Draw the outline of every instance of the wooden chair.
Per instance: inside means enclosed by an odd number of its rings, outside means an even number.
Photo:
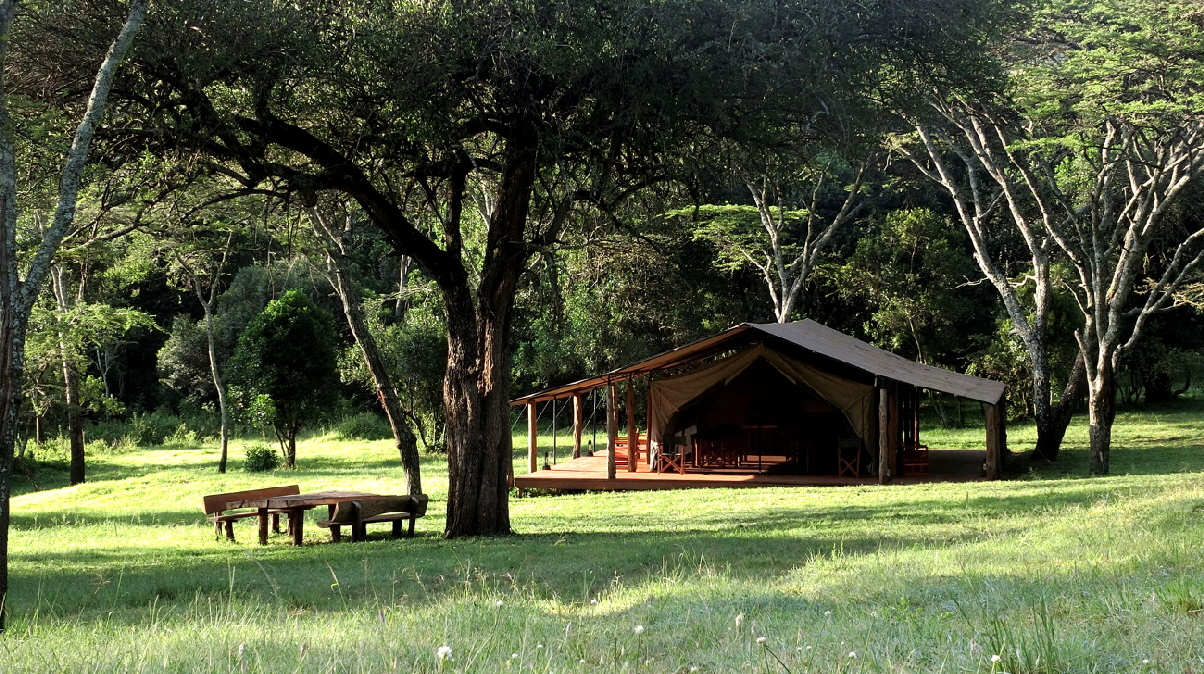
[[[862,446],[859,438],[840,438],[838,445],[838,476],[860,476]]]
[[[406,536],[413,537],[416,519],[425,515],[427,510],[428,496],[423,494],[404,496],[385,496],[347,501],[343,501],[337,504],[330,520],[317,522],[319,527],[330,528],[333,542],[341,541],[341,526],[350,526],[352,531],[352,541],[356,542],[366,540],[366,524],[392,522],[392,537],[397,538],[402,536],[403,522],[408,522],[408,530]]]
[[[634,451],[631,450],[628,435],[616,436],[616,444],[615,448],[616,454],[616,465],[622,466],[626,466],[633,455],[637,464],[641,459],[647,462],[648,458],[648,439],[646,435],[642,433],[637,433],[636,447]]]
[[[240,510],[229,512],[229,504],[240,501],[300,494],[298,484],[280,487],[272,487],[203,496],[202,510],[215,525],[215,536],[220,538],[224,527],[226,538],[232,543],[235,539],[232,522],[239,519],[258,516],[258,509]],[[279,516],[282,510],[271,510],[273,532],[279,533]]]
[[[904,445],[901,458],[902,462],[902,474],[905,476],[925,476],[929,474],[929,449],[927,446],[911,440]]]
[[[658,454],[656,469],[658,473],[669,472],[675,472],[685,475],[686,439],[683,435],[666,437]]]

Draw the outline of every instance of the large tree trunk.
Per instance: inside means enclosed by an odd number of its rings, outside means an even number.
[[[508,506],[508,478],[512,465],[512,445],[509,398],[511,312],[519,278],[531,254],[524,235],[535,182],[537,150],[536,136],[530,129],[509,139],[497,191],[496,208],[489,220],[488,242],[475,304],[466,282],[457,286],[441,284],[448,322],[448,366],[445,382],[445,400],[448,418],[449,492],[446,537],[510,534]],[[453,198],[453,217],[459,220],[460,198]],[[454,188],[462,193],[461,183]]]
[[[449,361],[445,384],[445,399],[448,421],[447,437],[449,470],[449,488],[446,537],[510,534],[508,503],[507,467],[512,460],[512,442],[508,398],[508,355],[503,348],[499,353],[495,346],[506,337],[504,327],[484,319],[479,327],[477,317],[461,305],[458,311],[448,310]]]

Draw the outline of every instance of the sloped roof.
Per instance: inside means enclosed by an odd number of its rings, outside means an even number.
[[[513,404],[551,400],[593,390],[610,382],[648,374],[711,357],[768,336],[861,370],[871,375],[995,405],[1002,398],[1005,388],[1003,383],[914,362],[810,320],[805,320],[783,324],[740,324],[714,336],[702,339],[608,373],[546,390],[516,399]]]

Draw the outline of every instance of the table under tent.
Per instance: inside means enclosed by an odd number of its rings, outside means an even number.
[[[520,398],[512,404],[527,406],[530,475],[514,477],[515,487],[619,489],[713,486],[729,483],[766,484],[812,484],[924,479],[931,473],[932,455],[919,436],[920,394],[925,389],[977,401],[984,405],[986,434],[984,449],[959,457],[984,466],[986,479],[997,479],[1005,443],[1003,383],[916,363],[809,320],[785,324],[741,324],[719,334],[602,375]],[[537,422],[540,404],[571,398],[575,410],[573,460],[540,472],[537,461]],[[592,457],[579,457],[585,397],[605,390],[607,399],[607,451]],[[637,419],[637,387],[642,389],[645,402],[643,434]],[[619,387],[626,388],[626,420],[619,420]]]

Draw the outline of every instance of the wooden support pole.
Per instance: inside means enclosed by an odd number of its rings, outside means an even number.
[[[607,428],[608,444],[607,467],[607,479],[612,480],[616,478],[616,465],[615,456],[617,444],[617,433],[618,421],[617,400],[618,396],[617,385],[613,382],[609,382],[607,388]]]
[[[902,467],[900,463],[901,453],[901,438],[902,432],[901,425],[901,386],[897,383],[892,382],[887,388],[888,396],[888,452],[890,471],[890,476],[902,474]]]
[[[890,397],[888,387],[878,387],[878,447],[879,451],[878,464],[878,472],[879,484],[884,485],[890,483],[890,458],[889,453],[890,443],[890,425],[889,421]]]
[[[529,473],[536,473],[538,470],[537,419],[537,403],[533,401],[527,403],[528,429],[528,463]]]
[[[989,480],[996,480],[1000,478],[1003,452],[1006,446],[1006,417],[1004,411],[1004,404],[1002,400],[994,405],[987,405],[985,412],[986,440],[986,448],[985,477]]]
[[[628,379],[626,396],[628,439],[628,472],[636,472],[639,458],[639,431],[636,423],[635,400],[635,379]]]
[[[581,452],[581,442],[584,425],[584,399],[582,393],[577,393],[573,395],[573,417],[574,421],[573,448],[572,459],[580,458]]]

